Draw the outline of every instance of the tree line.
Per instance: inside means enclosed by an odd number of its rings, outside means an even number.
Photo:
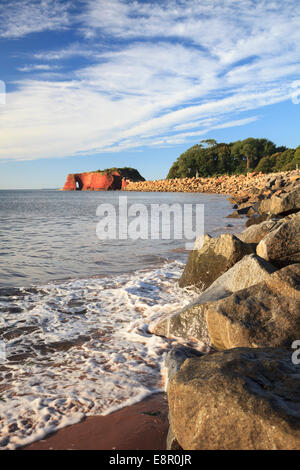
[[[184,152],[173,164],[170,169],[167,177],[168,179],[189,177],[202,177],[215,176],[225,174],[244,174],[250,171],[256,171],[265,173],[292,170],[300,166],[300,146],[294,149],[283,146],[277,147],[272,141],[265,139],[248,138],[231,143],[218,143],[213,139],[202,140],[200,144],[196,144]]]

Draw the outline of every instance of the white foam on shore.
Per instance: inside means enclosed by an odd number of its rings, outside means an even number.
[[[20,289],[20,294],[5,297],[0,295],[0,326],[4,334],[8,360],[0,367],[0,449],[13,449],[43,438],[49,433],[82,420],[84,416],[109,413],[126,405],[130,405],[164,388],[160,371],[165,352],[175,340],[168,340],[149,334],[147,325],[161,317],[175,312],[194,300],[199,294],[189,289],[179,289],[177,282],[185,265],[175,261],[156,269],[104,278],[81,279],[57,284],[51,283],[35,289]]]

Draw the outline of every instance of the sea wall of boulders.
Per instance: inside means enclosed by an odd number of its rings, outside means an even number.
[[[223,175],[218,177],[204,178],[199,177],[167,179],[163,180],[133,182],[129,182],[125,189],[127,191],[158,192],[192,192],[215,193],[226,194],[239,197],[241,199],[248,196],[254,196],[263,198],[268,197],[274,192],[281,193],[284,187],[300,179],[300,173],[297,169],[292,171],[268,174],[257,173],[253,172],[246,175]]]
[[[241,233],[234,235],[226,233],[214,239],[208,234],[197,240],[178,285],[184,289],[199,289],[198,300],[184,309],[151,325],[148,329],[154,334],[175,339],[183,344],[169,352],[165,360],[168,377],[167,391],[168,395],[170,426],[167,444],[167,449],[259,450],[300,449],[300,171],[269,175],[256,175],[245,177],[224,177],[214,192],[225,192],[232,196],[231,201],[234,206],[233,218],[248,216],[248,227]],[[230,189],[229,181],[244,181],[245,185]]]

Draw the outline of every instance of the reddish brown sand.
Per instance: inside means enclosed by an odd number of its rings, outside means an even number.
[[[168,407],[166,395],[162,393],[152,396],[134,405],[122,409],[106,416],[92,416],[79,423],[62,429],[40,441],[36,442],[25,447],[24,450],[108,450],[114,449],[119,450],[166,450],[166,440],[168,429]]]

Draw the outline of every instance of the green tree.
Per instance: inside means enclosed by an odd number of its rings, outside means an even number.
[[[274,143],[266,139],[247,138],[246,140],[240,141],[235,142],[232,148],[232,156],[236,159],[241,158],[246,169],[255,168],[262,157],[272,155],[276,151],[276,147]]]
[[[295,150],[293,149],[289,149],[283,152],[282,152],[277,156],[276,160],[276,164],[274,170],[275,171],[285,171],[291,169],[292,162],[294,158],[295,154]]]
[[[294,157],[291,163],[296,167],[294,168],[300,168],[300,145],[295,151]]]
[[[199,156],[204,150],[201,145],[195,145],[182,154],[180,156],[172,166],[169,172],[167,177],[168,179],[172,178],[181,177],[179,178],[190,177],[195,176],[199,165]]]
[[[261,139],[249,138],[244,140],[231,143],[218,143],[212,139],[201,140],[201,143],[193,146],[180,155],[170,168],[167,178],[188,177],[199,176],[204,177],[222,174],[236,174],[245,173],[251,168],[267,173],[275,171],[283,171],[291,169],[295,169],[297,164],[300,165],[300,145],[296,150],[283,147],[276,148],[275,144],[271,141],[267,139]]]
[[[256,171],[266,173],[273,172],[276,164],[276,158],[278,154],[273,154],[275,155],[267,156],[261,158],[256,168]]]
[[[234,167],[234,162],[232,158],[231,151],[231,146],[227,144],[218,144],[217,147],[217,152],[218,156],[217,163],[217,173],[219,174],[223,174],[227,173],[229,174],[233,172],[235,168]]]

